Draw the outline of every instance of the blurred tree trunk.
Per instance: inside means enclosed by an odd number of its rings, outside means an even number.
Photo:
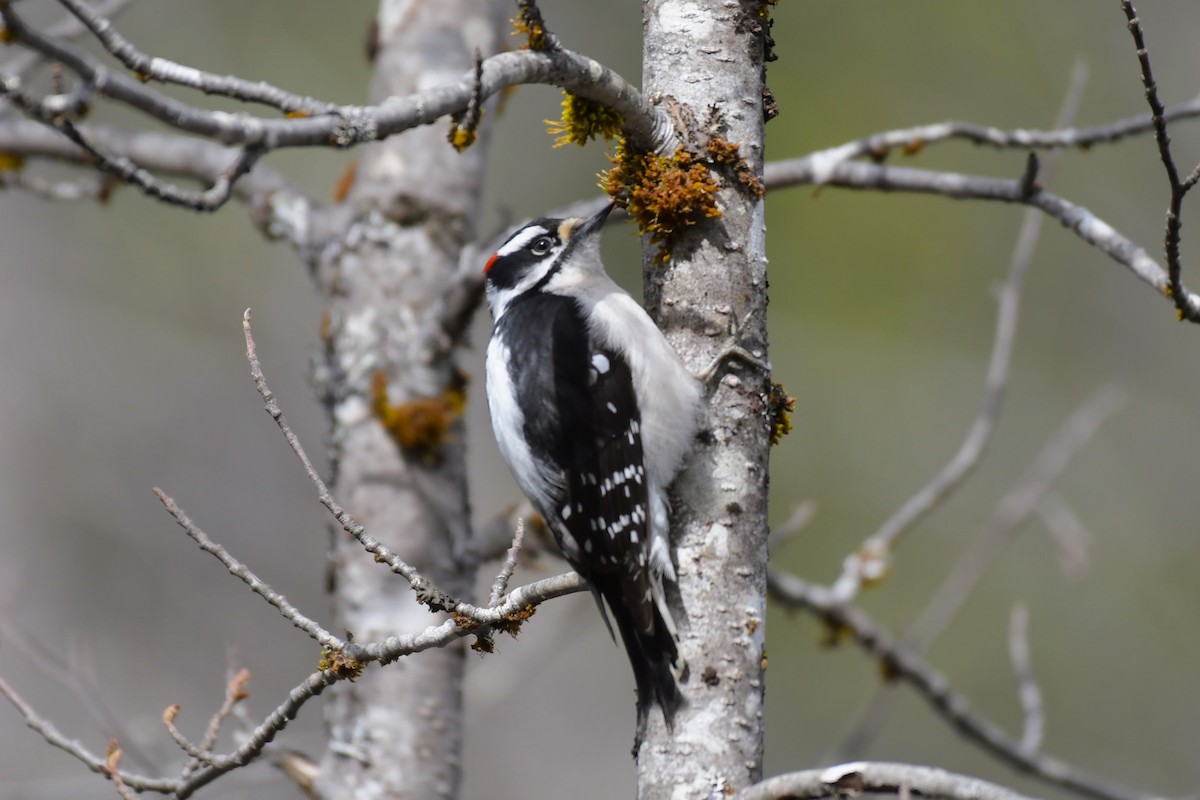
[[[761,778],[763,746],[763,693],[767,510],[767,474],[770,431],[766,376],[757,370],[738,369],[724,379],[711,401],[701,440],[676,485],[673,520],[681,600],[682,649],[691,674],[683,689],[688,702],[668,732],[656,714],[639,760],[639,798],[724,796]],[[701,149],[716,134],[737,145],[753,174],[761,175],[763,152],[763,65],[767,4],[755,0],[645,0],[643,93],[670,113],[693,149]],[[733,341],[766,359],[766,269],[764,211],[761,196],[734,181],[726,181],[717,198],[722,217],[704,220],[678,239],[665,266],[653,262],[657,247],[647,248],[644,271],[647,307],[693,371],[701,370]]]
[[[460,251],[474,237],[487,145],[482,140],[461,154],[448,145],[445,121],[362,148],[350,191],[333,218],[334,243],[318,255],[316,277],[327,301],[322,330],[327,355],[318,380],[331,412],[333,493],[375,537],[450,593],[466,597],[476,570],[467,547],[469,517],[459,375],[446,347],[428,332],[440,330],[434,317],[455,279]],[[355,683],[337,683],[328,704],[329,748],[321,761],[318,792],[326,798],[377,797],[456,798],[461,770],[464,641],[385,668],[371,667]],[[375,70],[370,93],[371,103],[458,79],[473,67],[475,52],[497,53],[505,12],[504,0],[383,0],[372,30]],[[422,629],[435,619],[416,601],[407,583],[385,570],[339,529],[334,532],[329,567],[337,622],[362,642]],[[385,410],[394,423],[390,431],[380,422]]]

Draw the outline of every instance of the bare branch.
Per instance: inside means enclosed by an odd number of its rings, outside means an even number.
[[[430,581],[368,534],[363,526],[337,503],[316,471],[295,434],[287,423],[265,379],[250,326],[251,310],[247,308],[242,321],[251,373],[267,411],[275,421],[316,489],[320,501],[350,535],[379,561],[388,565],[394,572],[407,580],[418,596],[418,600],[432,609],[449,611],[459,617],[428,628],[421,633],[393,636],[381,642],[364,645],[351,644],[338,648],[356,660],[389,662],[401,656],[444,645],[455,638],[466,635],[476,628],[495,625],[508,617],[554,597],[582,590],[587,585],[578,574],[569,573],[521,587],[511,592],[498,604],[483,608],[456,600],[440,590]]]
[[[1022,285],[1031,260],[1038,229],[1038,224],[1027,215],[1011,260],[1008,275],[998,294],[998,305],[992,349],[984,385],[984,394],[977,411],[957,452],[928,483],[904,502],[882,526],[845,559],[842,572],[832,586],[833,594],[842,602],[852,601],[863,584],[882,579],[890,569],[891,553],[901,537],[941,504],[969,475],[982,459],[1001,412],[1018,322]]]
[[[1059,150],[1067,148],[1085,149],[1094,145],[1114,143],[1128,137],[1154,131],[1154,121],[1152,115],[1143,115],[1099,126],[1078,128],[1057,125],[1049,131],[1019,129],[1010,131],[963,121],[950,121],[878,133],[864,138],[819,151],[808,156],[817,167],[818,176],[823,175],[841,162],[866,157],[880,161],[897,149],[907,154],[914,154],[933,144],[954,140],[962,140],[1003,150]],[[1169,121],[1189,119],[1200,116],[1200,95],[1187,102],[1164,110],[1163,119]],[[819,176],[816,183],[825,183]]]
[[[264,721],[250,733],[238,748],[227,756],[212,757],[211,761],[177,784],[173,790],[179,800],[183,800],[220,776],[257,758],[269,742],[294,719],[300,708],[310,699],[318,695],[327,687],[336,681],[337,677],[330,671],[319,671],[312,674],[290,692],[287,699],[266,717]]]
[[[175,724],[175,720],[181,708],[180,704],[172,704],[165,709],[162,716],[163,723],[173,741],[188,755],[193,759],[193,763],[198,764],[202,763],[211,765],[213,761],[212,753],[189,741]],[[185,766],[185,776],[191,770]]]
[[[249,147],[242,149],[232,163],[219,173],[210,188],[201,192],[188,191],[161,181],[126,158],[109,156],[91,143],[72,122],[64,120],[55,126],[73,142],[93,157],[96,167],[118,179],[137,188],[147,195],[171,204],[202,212],[216,211],[230,199],[234,183],[253,168],[262,153],[261,148]]]
[[[72,181],[52,181],[28,174],[23,170],[0,172],[0,189],[16,189],[25,191],[45,199],[59,202],[88,201],[102,201],[109,196],[115,183],[110,176]]]
[[[980,779],[930,767],[896,763],[874,762],[857,762],[830,767],[790,773],[765,780],[738,793],[737,800],[814,800],[830,797],[856,797],[863,793],[910,794],[954,800],[1029,800],[1026,796],[1001,786]]]
[[[156,486],[153,491],[168,512],[201,549],[217,558],[231,574],[240,579],[277,610],[296,627],[303,631],[316,641],[326,647],[342,650],[347,644],[324,629],[316,622],[302,614],[281,594],[277,592],[231,555],[219,544],[210,539],[179,507],[172,498]]]
[[[407,580],[420,600],[435,610],[445,610],[447,598],[426,578],[366,532],[365,528],[334,500],[325,483],[320,477],[295,433],[291,430],[273,394],[267,384],[259,361],[250,323],[252,312],[248,308],[243,315],[243,328],[251,374],[268,413],[276,423],[316,489],[319,501],[337,520],[344,530],[361,543],[363,547],[379,561],[388,565],[394,572]]]
[[[434,625],[417,634],[407,634],[389,637],[383,641],[369,644],[350,644],[345,652],[356,660],[388,663],[400,657],[436,647],[442,647],[456,639],[509,620],[514,615],[527,614],[531,608],[553,598],[588,589],[586,581],[573,571],[522,586],[508,593],[498,605],[482,608],[465,603],[458,603],[451,610],[456,617],[438,625]]]
[[[66,752],[74,757],[95,773],[112,777],[106,759],[95,756],[81,744],[62,735],[53,724],[36,713],[15,691],[7,682],[0,678],[0,693],[13,705],[24,720],[27,726],[36,732],[49,744]],[[119,775],[124,784],[137,790],[170,793],[176,790],[178,782],[170,779],[157,779],[123,772]]]
[[[474,556],[478,561],[487,561],[504,557],[512,543],[513,533],[519,525],[524,528],[526,537],[523,543],[522,552],[527,557],[534,557],[546,550],[555,552],[550,532],[527,499],[523,500],[501,511],[478,527],[474,532],[471,543]]]
[[[237,704],[247,696],[246,687],[250,677],[249,671],[243,668],[234,673],[227,682],[225,696],[222,704],[214,714],[210,720],[200,745],[201,750],[211,755],[216,745],[221,726],[233,711]],[[191,763],[185,767],[184,772],[185,777],[193,772],[200,762],[208,763],[208,759],[200,759],[195,763]]]
[[[96,683],[88,660],[73,652],[69,659],[63,660],[37,638],[0,616],[0,636],[33,662],[39,675],[46,675],[56,680],[69,690],[104,732],[126,742],[126,755],[136,760],[145,768],[152,767],[154,762],[141,748],[131,745],[135,738],[127,731],[123,722],[108,704],[106,698]]]
[[[878,660],[886,675],[910,685],[937,713],[948,721],[967,739],[1016,768],[1047,782],[1098,800],[1146,800],[1150,797],[1099,779],[1057,758],[1039,753],[1028,753],[996,724],[972,711],[966,699],[951,688],[947,678],[924,662],[915,652],[897,641],[860,609],[836,602],[831,591],[772,568],[768,573],[768,584],[773,597],[787,606],[809,610],[833,630],[846,633],[853,641]]]
[[[1169,296],[1173,299],[1180,319],[1200,323],[1200,306],[1185,289],[1181,279],[1182,265],[1180,248],[1182,221],[1181,216],[1184,197],[1200,177],[1200,164],[1186,180],[1182,180],[1172,154],[1165,115],[1166,111],[1159,98],[1140,21],[1130,0],[1122,0],[1121,6],[1137,50],[1146,100],[1151,110],[1151,117],[1158,151],[1169,181],[1171,195],[1166,220],[1164,246],[1169,277]]]
[[[75,128],[96,147],[115,158],[124,158],[147,170],[214,183],[238,156],[240,150],[224,147],[204,140],[154,132],[134,132],[101,126],[87,126],[76,124]],[[41,158],[67,161],[80,164],[92,164],[92,156],[54,129],[30,120],[13,119],[0,122],[0,151],[22,155],[26,158]],[[264,195],[279,193],[300,194],[300,190],[293,186],[279,173],[260,163],[235,186],[233,193],[237,198],[247,202],[261,201]]]
[[[902,641],[917,655],[922,655],[944,631],[957,615],[995,560],[1053,488],[1072,459],[1104,422],[1125,403],[1125,391],[1117,384],[1109,384],[1099,388],[1076,409],[1050,438],[1009,492],[999,502],[987,528],[961,556],[944,579],[925,608],[903,634]],[[858,712],[841,748],[845,753],[858,753],[864,749],[890,708],[891,685],[884,687]]]
[[[889,571],[892,550],[901,537],[935,509],[971,474],[984,455],[1001,412],[1018,322],[1021,292],[1041,231],[1041,216],[1030,208],[1025,214],[1010,260],[1007,278],[999,290],[993,343],[984,385],[984,395],[958,451],[938,473],[886,520],[878,530],[845,559],[841,575],[831,589],[841,602],[850,602],[865,582],[881,579]],[[1077,112],[1086,83],[1086,69],[1078,61],[1073,68],[1062,106],[1055,118],[1056,129],[1069,125]],[[1038,160],[1030,153],[1025,174],[1020,181],[1022,192],[1026,196],[1037,190]],[[1052,170],[1056,159],[1052,157],[1046,166],[1047,172]]]
[[[1028,193],[1021,181],[909,168],[891,167],[859,162],[844,162],[823,173],[824,181],[818,181],[818,167],[810,157],[766,165],[765,180],[770,188],[821,183],[850,189],[909,192],[937,195],[957,199],[982,200],[1024,204],[1037,208],[1132,272],[1137,277],[1165,296],[1170,296],[1170,280],[1168,274],[1147,252],[1087,209],[1042,189]],[[1187,302],[1200,305],[1200,297],[1189,293]]]
[[[1025,603],[1016,603],[1011,610],[1008,642],[1010,659],[1018,686],[1017,693],[1022,707],[1024,721],[1020,747],[1030,753],[1037,752],[1042,744],[1045,727],[1045,713],[1040,689],[1033,671],[1031,654],[1028,638],[1029,610]]]
[[[524,540],[525,526],[523,519],[518,519],[516,528],[511,545],[507,551],[504,562],[492,585],[489,600],[489,606],[494,606],[498,604],[502,596],[507,589],[509,582],[516,569],[518,560]]]
[[[246,102],[263,104],[287,113],[300,112],[310,115],[336,112],[336,105],[287,92],[264,82],[253,82],[233,76],[221,76],[161,58],[150,56],[142,52],[118,32],[104,13],[79,0],[59,0],[100,42],[105,49],[143,80],[153,80],[194,89],[209,95],[216,95]]]
[[[119,766],[123,753],[116,739],[110,739],[103,771],[105,775],[113,784],[119,796],[124,800],[137,800],[135,793],[125,782],[120,771]]]
[[[523,50],[498,54],[483,60],[478,82],[474,68],[454,83],[402,97],[391,97],[380,105],[366,107],[325,104],[326,110],[318,116],[279,120],[202,109],[168,97],[127,76],[110,71],[80,51],[29,26],[13,9],[12,0],[0,0],[0,14],[12,39],[62,64],[96,92],[133,108],[173,128],[231,145],[254,146],[270,150],[287,147],[344,147],[384,138],[466,109],[474,96],[488,98],[513,85],[534,83],[554,85],[617,110],[632,144],[643,150],[670,149],[676,137],[670,120],[618,74],[596,61],[563,48],[544,51]]]
[[[43,60],[41,55],[33,51],[22,51],[0,66],[0,74],[21,76]],[[65,40],[77,38],[87,32],[87,28],[74,16],[65,16],[62,20],[47,29],[46,33],[50,36]],[[130,0],[107,0],[95,6],[95,13],[107,18],[115,16],[128,4]],[[4,105],[0,103],[0,111]]]

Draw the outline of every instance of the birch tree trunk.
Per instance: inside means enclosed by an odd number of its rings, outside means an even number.
[[[738,370],[725,377],[710,402],[707,423],[689,465],[676,484],[673,520],[682,607],[682,649],[690,669],[684,692],[687,702],[669,732],[656,714],[639,758],[639,798],[723,797],[761,778],[763,746],[763,692],[769,427],[765,376],[757,370]],[[762,175],[764,3],[717,0],[645,0],[643,92],[677,119],[689,141],[717,132],[736,145],[754,173]],[[666,265],[655,264],[647,251],[644,270],[647,307],[693,371],[699,371],[733,341],[766,359],[766,283],[765,232],[762,200],[741,186],[724,186],[717,197],[722,217],[703,221],[679,238]]]
[[[483,178],[484,140],[460,154],[447,143],[447,124],[443,121],[363,148],[350,191],[335,222],[334,242],[319,258],[316,278],[327,299],[324,333],[327,356],[322,381],[332,417],[334,494],[377,538],[447,592],[467,596],[475,566],[466,547],[469,524],[463,427],[455,396],[462,382],[444,344],[437,341],[437,312],[456,279],[458,255],[473,233]],[[464,642],[383,668],[371,668],[355,682],[337,683],[327,710],[330,744],[320,766],[319,794],[327,798],[453,798],[458,795],[461,767]],[[497,53],[505,6],[495,0],[383,0],[376,21],[376,58],[371,103],[456,80],[473,66],[475,52]],[[337,623],[363,642],[420,629],[436,620],[415,599],[407,583],[384,569],[339,529],[333,533],[330,570]],[[411,435],[428,437],[405,448],[380,422],[380,402],[399,415]],[[438,432],[437,415],[450,426]]]

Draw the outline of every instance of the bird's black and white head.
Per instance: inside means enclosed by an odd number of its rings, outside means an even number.
[[[553,280],[572,277],[567,273],[580,271],[604,274],[599,252],[600,231],[613,206],[609,204],[592,216],[584,218],[543,218],[531,221],[514,232],[489,259],[484,268],[488,303],[494,319],[498,321],[513,300],[530,292],[546,290]]]

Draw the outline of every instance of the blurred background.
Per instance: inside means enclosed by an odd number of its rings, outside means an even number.
[[[327,519],[284,441],[262,410],[245,365],[239,317],[251,305],[260,355],[285,412],[313,454],[321,451],[325,425],[307,382],[320,308],[303,266],[288,249],[264,242],[235,203],[209,217],[165,207],[123,187],[107,206],[51,204],[20,192],[0,195],[0,673],[63,731],[102,753],[109,735],[121,736],[126,766],[150,773],[178,757],[157,720],[167,704],[182,703],[179,725],[196,739],[221,697],[228,664],[251,669],[249,712],[259,718],[315,666],[316,648],[186,538],[150,493],[160,485],[215,538],[308,613],[329,622],[322,581]],[[1005,410],[991,451],[976,476],[903,544],[889,580],[862,596],[863,607],[897,629],[921,610],[952,563],[985,528],[996,504],[1063,420],[1101,384],[1119,382],[1130,399],[1077,457],[1057,489],[1089,535],[1089,567],[1066,577],[1044,524],[1034,520],[1005,551],[928,657],[981,712],[1019,736],[1021,716],[1005,646],[1010,608],[1019,599],[1031,607],[1030,643],[1049,718],[1045,749],[1108,779],[1163,796],[1194,794],[1200,781],[1200,539],[1195,511],[1200,443],[1200,329],[1177,323],[1168,303],[1114,262],[1048,222],[1030,270]],[[831,582],[846,555],[955,452],[980,399],[994,322],[994,290],[1007,268],[1022,208],[807,187],[768,196],[772,357],[777,377],[797,399],[794,432],[773,452],[773,520],[780,525],[803,498],[818,504],[816,518],[776,554],[775,563],[815,582]],[[1077,60],[1090,71],[1077,124],[1100,124],[1145,112],[1135,55],[1118,3],[1093,0],[889,3],[814,0],[775,7],[778,60],[768,74],[782,113],[768,127],[768,157],[787,158],[884,130],[955,118],[1005,128],[1050,126]],[[469,683],[465,797],[631,796],[632,683],[623,654],[608,639],[587,596],[544,605],[518,641],[498,640],[497,654],[474,661]],[[368,70],[362,47],[372,4],[160,0],[131,6],[118,27],[150,53],[340,102],[364,102]],[[849,643],[830,650],[813,618],[774,611],[769,618],[767,774],[823,764],[861,702],[880,684],[879,670]],[[553,150],[541,120],[558,117],[558,91],[526,86],[514,95],[496,130],[482,231],[596,193],[596,173],[607,166],[603,145]],[[1098,214],[1159,258],[1168,186],[1149,135],[1064,156],[1048,186]],[[922,762],[988,777],[1039,796],[1062,796],[1016,775],[963,741],[905,689],[865,758]],[[16,712],[0,703],[0,799],[111,797],[110,786],[24,728]],[[635,82],[640,72],[640,5],[630,0],[601,4],[543,0],[545,17],[567,45],[604,61]],[[1200,4],[1145,0],[1138,3],[1164,101],[1182,102],[1200,91]],[[463,361],[476,379],[469,420],[475,516],[482,520],[518,497],[490,437],[480,380],[486,312]],[[1017,178],[1025,157],[952,142],[892,163]],[[353,154],[316,150],[273,154],[267,161],[324,200]],[[207,790],[216,797],[291,798],[299,793],[263,762]],[[641,279],[635,237],[623,228],[608,233],[605,258],[618,280],[633,290]],[[321,752],[319,699],[277,741],[290,748]],[[1181,170],[1200,160],[1199,122],[1171,128]],[[1200,197],[1184,213],[1184,263],[1196,264]],[[549,558],[517,576],[528,581],[563,569]],[[29,0],[24,13],[56,19],[56,4]]]

